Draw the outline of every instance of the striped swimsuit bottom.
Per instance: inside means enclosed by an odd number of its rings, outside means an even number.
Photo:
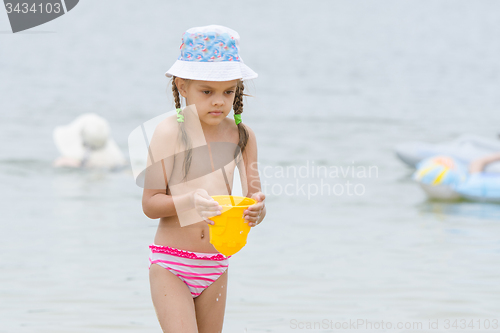
[[[231,256],[225,256],[220,253],[209,253],[193,252],[160,245],[151,244],[149,247],[151,251],[149,259],[149,269],[152,264],[157,264],[173,273],[178,277],[186,284],[194,298],[200,295],[204,289],[208,287],[222,275],[228,269],[228,260]]]

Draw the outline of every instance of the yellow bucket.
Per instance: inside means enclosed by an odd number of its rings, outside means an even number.
[[[245,221],[243,215],[244,210],[258,201],[247,197],[224,195],[212,196],[212,198],[219,203],[222,207],[221,215],[210,217],[209,219],[214,221],[214,225],[209,225],[210,233],[210,243],[221,253],[227,256],[235,254],[246,245],[247,236],[251,228]]]

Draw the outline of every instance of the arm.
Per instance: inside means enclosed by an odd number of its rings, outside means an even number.
[[[260,224],[266,215],[266,209],[264,201],[265,199],[265,194],[261,192],[261,186],[260,177],[258,171],[257,144],[256,137],[253,131],[249,126],[245,125],[248,131],[249,135],[248,143],[243,154],[243,158],[245,163],[245,168],[248,187],[248,192],[246,196],[256,200],[258,202],[251,206],[246,210],[245,209],[246,218],[249,222],[250,227]]]
[[[164,194],[165,190],[158,190],[144,189],[142,204],[143,210],[146,216],[152,219],[157,219],[162,217],[177,216],[177,210],[181,205],[186,210],[194,208],[193,199],[193,192],[176,197],[175,204],[172,196]]]
[[[477,159],[473,161],[469,164],[469,172],[471,173],[475,173],[482,172],[485,166],[489,163],[497,161],[500,161],[500,153],[494,153],[481,158]]]
[[[142,200],[142,206],[144,214],[152,219],[177,215],[177,210],[187,210],[194,207],[192,197],[193,193],[187,193],[183,195],[176,196],[174,206],[174,200],[172,195],[167,195],[166,192],[168,181],[172,173],[174,160],[175,148],[178,130],[176,127],[177,123],[168,120],[168,118],[157,125],[149,146],[149,152],[147,158],[147,170],[145,170],[145,178],[143,195]]]

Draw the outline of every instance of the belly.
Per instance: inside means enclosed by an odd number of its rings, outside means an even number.
[[[212,253],[216,253],[218,252],[209,241],[209,228],[207,223],[203,221],[182,227],[180,225],[177,216],[172,216],[174,217],[162,218],[161,217],[155,238],[153,242],[157,245],[169,246],[174,248],[196,252]]]

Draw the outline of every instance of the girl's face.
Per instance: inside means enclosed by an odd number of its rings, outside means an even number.
[[[220,124],[224,118],[228,115],[232,107],[235,95],[237,84],[239,80],[227,81],[207,81],[191,80],[187,81],[181,78],[176,78],[176,84],[181,95],[186,98],[186,105],[195,104],[200,120],[204,123],[212,126]]]

